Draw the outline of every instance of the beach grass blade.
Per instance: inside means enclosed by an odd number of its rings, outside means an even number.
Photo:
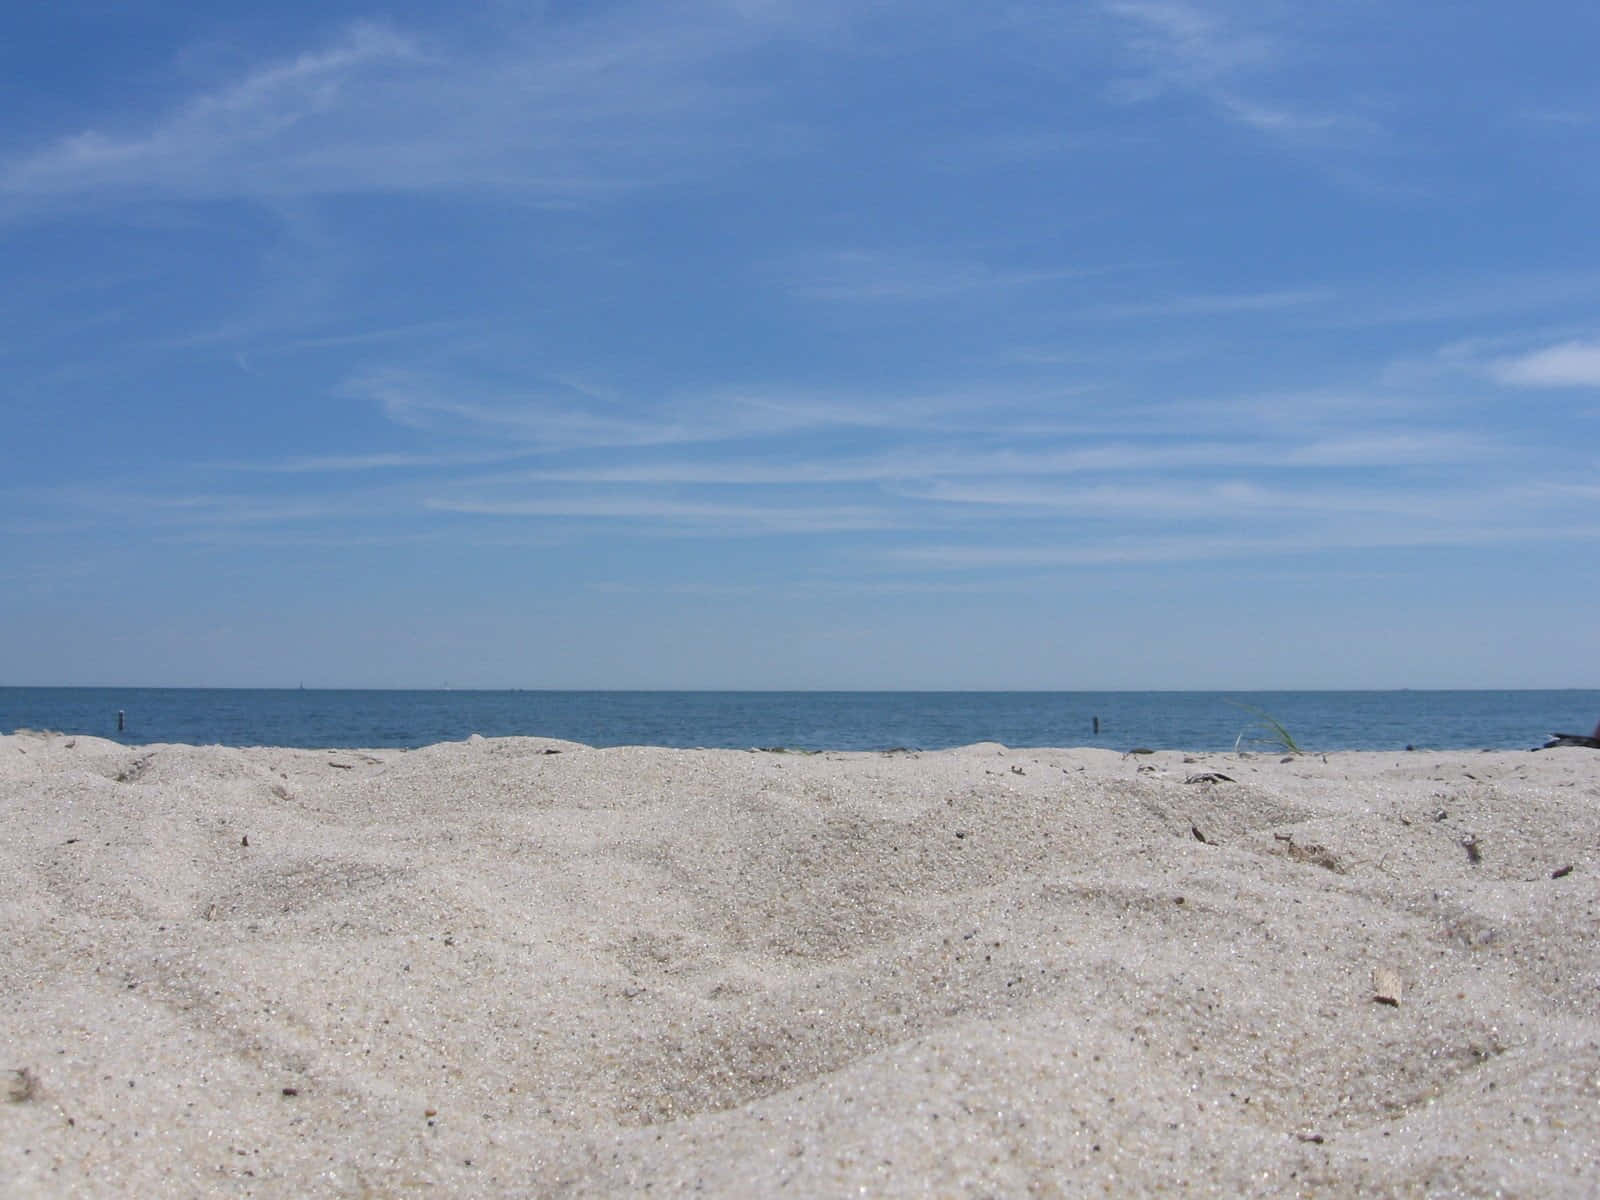
[[[1265,740],[1291,754],[1303,754],[1304,752],[1284,725],[1263,709],[1239,701],[1227,700],[1225,702],[1251,713],[1258,718],[1258,723],[1270,731]],[[1237,751],[1247,732],[1242,730],[1235,743],[1235,750]]]

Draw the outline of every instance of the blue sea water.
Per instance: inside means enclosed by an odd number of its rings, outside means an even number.
[[[1305,750],[1433,748],[1526,748],[1539,745],[1551,731],[1589,733],[1600,716],[1600,690],[1175,692],[786,692],[290,690],[0,687],[0,732],[28,728],[104,737],[130,744],[169,743],[327,747],[414,747],[480,735],[551,737],[594,745],[819,749],[943,748],[991,740],[1015,747],[1068,746],[1205,750],[1232,750],[1241,738],[1259,750],[1271,746],[1270,730],[1246,705],[1273,715]]]

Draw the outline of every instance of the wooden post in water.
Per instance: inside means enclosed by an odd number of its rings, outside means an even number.
[[[1093,717],[1093,731],[1097,736],[1100,732],[1100,719],[1097,715]]]
[[[119,710],[117,716],[117,728],[120,733],[125,730],[125,710]]]

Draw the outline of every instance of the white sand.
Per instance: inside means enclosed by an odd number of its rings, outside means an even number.
[[[95,738],[0,736],[4,948],[0,952],[0,1195],[756,1195],[1600,1195],[1600,752],[1347,754],[1294,758],[975,748],[925,754],[798,754],[589,748],[534,739],[478,740],[408,752],[121,746]],[[1184,782],[1209,770],[1236,783]]]

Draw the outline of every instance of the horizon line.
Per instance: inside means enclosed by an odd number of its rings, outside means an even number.
[[[1600,687],[1572,685],[1443,687],[1439,686],[1241,687],[1088,687],[1066,688],[1015,687],[942,688],[910,687],[731,687],[702,686],[680,687],[653,686],[649,687],[461,686],[447,684],[431,686],[248,685],[232,684],[18,684],[0,683],[0,690],[161,691],[402,692],[504,694],[528,693],[549,694],[737,694],[760,695],[806,694],[991,695],[1016,694],[1051,695],[1096,694],[1205,694],[1230,695],[1307,693],[1600,692]]]

